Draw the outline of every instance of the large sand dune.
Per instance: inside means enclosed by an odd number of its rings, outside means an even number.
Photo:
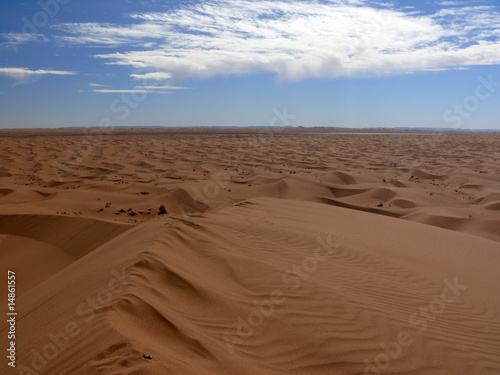
[[[0,367],[1,374],[443,374],[500,374],[500,304],[498,266],[500,259],[500,167],[499,136],[490,134],[411,135],[253,135],[201,135],[73,137],[0,137],[2,165],[0,183],[0,256],[3,274],[14,268],[18,279],[17,368]],[[5,338],[8,326],[0,324],[0,335]]]

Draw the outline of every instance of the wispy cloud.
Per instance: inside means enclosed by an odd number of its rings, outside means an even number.
[[[0,74],[4,75],[8,77],[17,81],[16,84],[25,83],[29,83],[34,81],[45,75],[76,75],[78,72],[68,71],[48,70],[42,69],[36,70],[32,70],[28,68],[22,67],[7,67],[3,68],[0,68]]]
[[[146,23],[122,26],[106,23],[77,23],[75,24],[68,23],[54,26],[54,29],[64,33],[58,37],[59,41],[65,42],[74,45],[112,46],[117,46],[123,44],[131,44],[143,41],[147,39],[152,40],[165,37],[165,30],[164,25],[150,23]]]
[[[136,80],[148,80],[161,81],[170,79],[173,75],[171,73],[163,72],[150,72],[152,73],[138,74],[132,74],[129,76]]]
[[[427,16],[412,9],[375,6],[364,0],[331,0],[327,2],[310,1],[226,0],[207,0],[194,5],[163,13],[140,13],[129,15],[133,21],[127,25],[101,24],[94,23],[66,24],[59,28],[65,33],[60,39],[66,43],[81,44],[121,45],[127,47],[127,51],[96,55],[110,64],[122,65],[158,71],[154,73],[131,75],[135,79],[155,79],[152,74],[163,74],[165,78],[208,77],[223,75],[268,72],[275,73],[281,81],[298,80],[315,77],[330,77],[358,75],[398,74],[433,69],[450,69],[473,65],[500,64],[500,14],[495,6],[460,6],[461,2],[453,2],[453,6]]]
[[[42,34],[32,33],[17,33],[11,32],[13,33],[4,33],[0,34],[0,46],[12,48],[16,51],[21,44],[32,42],[39,42],[37,43],[46,42],[49,40],[46,36]]]
[[[437,3],[437,4],[441,6],[457,6],[465,4],[465,2],[463,1],[441,1]]]
[[[152,90],[166,89],[171,90],[180,90],[189,89],[188,87],[170,86],[142,86],[142,88]]]
[[[109,93],[113,94],[120,93],[126,93],[130,94],[139,93],[144,93],[165,94],[170,94],[170,92],[142,89],[122,89],[124,90],[118,89],[95,89],[97,90],[92,90],[92,92],[99,93]]]
[[[93,87],[106,87],[106,85],[99,84],[95,83],[89,83],[88,86]]]

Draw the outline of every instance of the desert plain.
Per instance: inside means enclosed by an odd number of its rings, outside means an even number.
[[[245,131],[168,132],[163,130],[90,132],[0,131],[0,269],[6,286],[8,270],[16,274],[16,368],[9,366],[4,354],[0,374],[65,374],[140,375],[186,374],[312,374],[499,375],[500,371],[500,133],[460,132],[328,132],[286,129]],[[8,352],[7,296],[4,292],[0,334],[3,352]]]

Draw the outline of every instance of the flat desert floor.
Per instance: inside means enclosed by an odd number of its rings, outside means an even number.
[[[305,134],[261,131],[245,134],[98,134],[86,136],[46,133],[14,133],[0,138],[0,266],[6,285],[8,269],[16,273],[16,368],[8,367],[4,356],[0,374],[100,374],[104,375],[225,374],[312,374],[499,375],[500,367],[500,133]],[[3,318],[0,327],[4,355],[9,326]],[[5,292],[2,311],[8,310]]]

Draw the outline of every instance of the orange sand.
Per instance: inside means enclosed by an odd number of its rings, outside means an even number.
[[[500,135],[473,133],[418,134],[261,134],[131,134],[82,137],[12,132],[0,140],[0,274],[15,269],[17,280],[17,309],[16,370],[1,364],[0,374],[388,374],[500,374],[500,273]],[[0,329],[4,349],[8,327],[3,318]],[[162,204],[168,213],[157,214]]]

